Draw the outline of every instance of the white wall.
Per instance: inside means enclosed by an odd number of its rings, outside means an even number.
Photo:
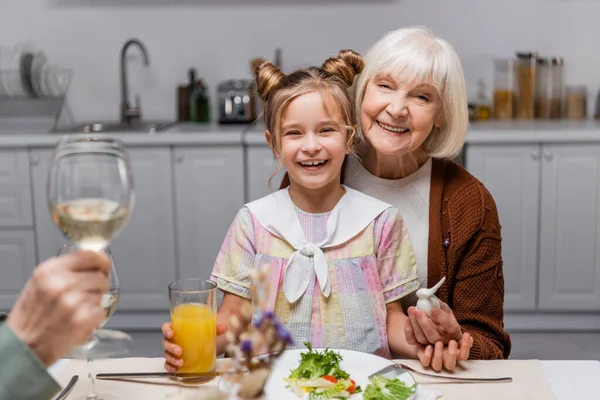
[[[590,103],[594,102],[600,79],[600,29],[598,22],[600,3],[596,1],[546,0],[217,0],[0,0],[0,45],[11,45],[28,39],[45,49],[52,62],[74,69],[74,78],[69,91],[69,105],[78,120],[117,118],[119,106],[119,53],[122,44],[130,37],[140,38],[150,51],[151,67],[145,71],[135,50],[130,58],[130,94],[141,93],[144,117],[172,119],[175,115],[175,85],[186,81],[187,67],[196,66],[200,76],[208,81],[213,99],[217,82],[229,78],[249,77],[248,59],[257,56],[272,58],[276,47],[282,47],[284,70],[320,62],[343,47],[363,51],[386,32],[399,27],[417,24],[426,25],[455,45],[463,60],[468,81],[473,84],[480,76],[491,84],[492,71],[491,58],[495,56],[510,56],[517,50],[535,49],[546,55],[562,55],[566,61],[566,83],[585,83],[590,89]]]

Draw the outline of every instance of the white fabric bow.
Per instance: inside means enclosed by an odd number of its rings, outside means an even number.
[[[329,297],[331,290],[327,261],[324,253],[320,247],[325,241],[320,244],[313,244],[309,243],[302,246],[293,253],[286,266],[284,278],[284,293],[290,303],[294,303],[307,289],[310,281],[311,270],[313,267],[322,293],[325,297]]]
[[[307,290],[313,269],[322,293],[325,297],[329,297],[331,290],[329,275],[329,269],[323,249],[340,245],[348,241],[363,230],[380,214],[391,206],[386,203],[345,186],[345,193],[332,211],[327,222],[325,239],[317,244],[307,242],[299,222],[295,207],[289,195],[288,189],[283,189],[246,205],[266,230],[289,243],[295,249],[286,266],[283,283],[284,294],[290,303],[297,301]]]

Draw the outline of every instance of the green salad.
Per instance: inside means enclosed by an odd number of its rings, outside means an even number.
[[[411,386],[408,386],[403,382],[397,378],[391,379],[384,376],[378,376],[371,377],[371,382],[365,389],[363,396],[363,400],[406,400],[415,393],[416,387],[416,383]]]
[[[291,372],[285,380],[298,397],[304,397],[307,393],[310,400],[323,399],[336,399],[347,398],[361,390],[351,378],[348,373],[342,370],[339,365],[342,360],[342,356],[340,354],[328,349],[321,351],[314,351],[310,343],[305,342],[308,351],[301,353],[301,358],[299,366]]]

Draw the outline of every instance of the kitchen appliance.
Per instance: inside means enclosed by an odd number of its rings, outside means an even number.
[[[241,124],[253,122],[256,118],[257,114],[257,104],[254,83],[252,80],[238,80],[232,79],[220,83],[217,90],[219,123],[224,124],[239,123]]]

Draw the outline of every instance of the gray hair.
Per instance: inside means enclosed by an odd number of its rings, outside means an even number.
[[[469,125],[465,79],[459,56],[451,45],[445,40],[435,37],[430,30],[420,27],[409,27],[390,32],[372,46],[364,57],[365,67],[354,83],[356,117],[358,121],[358,140],[366,140],[360,124],[360,112],[367,84],[376,75],[389,75],[420,84],[429,84],[435,87],[442,101],[443,122],[439,128],[435,128],[422,146],[431,157],[444,158],[453,158],[459,154],[463,146]]]

